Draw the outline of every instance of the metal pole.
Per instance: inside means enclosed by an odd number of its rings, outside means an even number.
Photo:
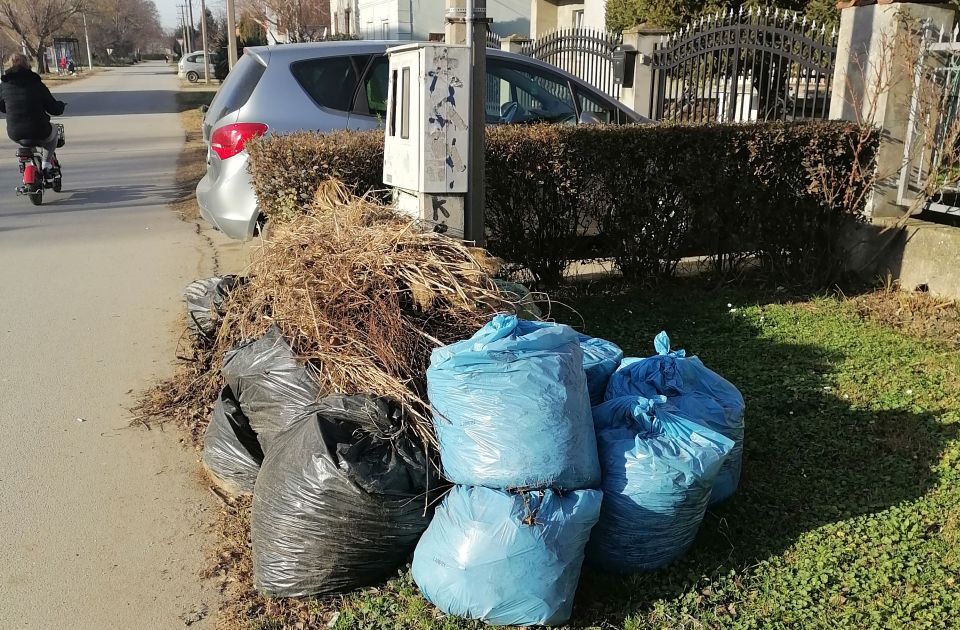
[[[487,23],[486,0],[467,0],[466,14],[467,42],[471,47],[471,101],[469,111],[470,158],[468,164],[468,191],[465,206],[465,240],[473,241],[481,248],[485,243],[485,129],[486,121],[485,112],[486,90],[486,43]]]
[[[188,13],[189,21],[189,32],[191,53],[195,48],[195,44],[193,40],[195,29],[195,25],[192,8],[192,4],[193,0],[187,0]]]
[[[201,0],[201,32],[202,44],[204,52],[204,83],[209,84],[210,80],[209,72],[210,60],[208,57],[208,48],[206,18],[205,0]]]
[[[84,13],[82,14],[83,20],[85,41],[87,50],[88,63],[88,67],[91,72],[93,68],[92,57],[90,45],[86,18]]]
[[[228,52],[229,68],[232,70],[237,61],[236,27],[235,4],[235,0],[226,0],[226,16],[227,24]]]

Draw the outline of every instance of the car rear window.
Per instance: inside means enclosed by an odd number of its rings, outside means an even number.
[[[341,56],[314,59],[297,62],[291,65],[291,71],[295,79],[318,106],[340,111],[349,111],[361,77],[369,58],[364,56]]]
[[[209,110],[213,116],[208,120],[214,122],[235,112],[244,106],[249,99],[263,75],[265,68],[257,59],[248,54],[242,57],[230,72],[211,103]]]

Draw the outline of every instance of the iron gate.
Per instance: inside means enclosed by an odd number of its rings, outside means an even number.
[[[793,12],[765,9],[742,9],[736,13],[732,10],[705,17],[664,39],[653,52],[654,88],[651,93],[651,111],[656,119],[699,123],[812,119],[827,118],[837,50],[837,32]]]
[[[614,79],[614,52],[622,43],[622,35],[598,30],[583,28],[572,28],[555,31],[522,46],[521,53],[554,65],[579,78],[614,98],[619,98],[620,86]]]

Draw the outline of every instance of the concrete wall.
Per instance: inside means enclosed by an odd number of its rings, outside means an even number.
[[[960,301],[960,228],[914,220],[902,224],[898,219],[886,218],[858,226],[848,238],[851,254],[848,267],[868,281],[889,276],[899,281],[902,290],[912,291],[924,285],[931,294]]]

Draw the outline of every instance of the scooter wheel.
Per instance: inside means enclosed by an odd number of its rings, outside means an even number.
[[[43,189],[38,187],[37,189],[28,193],[32,204],[36,206],[42,205],[42,201]]]
[[[54,178],[52,186],[53,192],[60,193],[62,189],[62,177],[58,176]]]

